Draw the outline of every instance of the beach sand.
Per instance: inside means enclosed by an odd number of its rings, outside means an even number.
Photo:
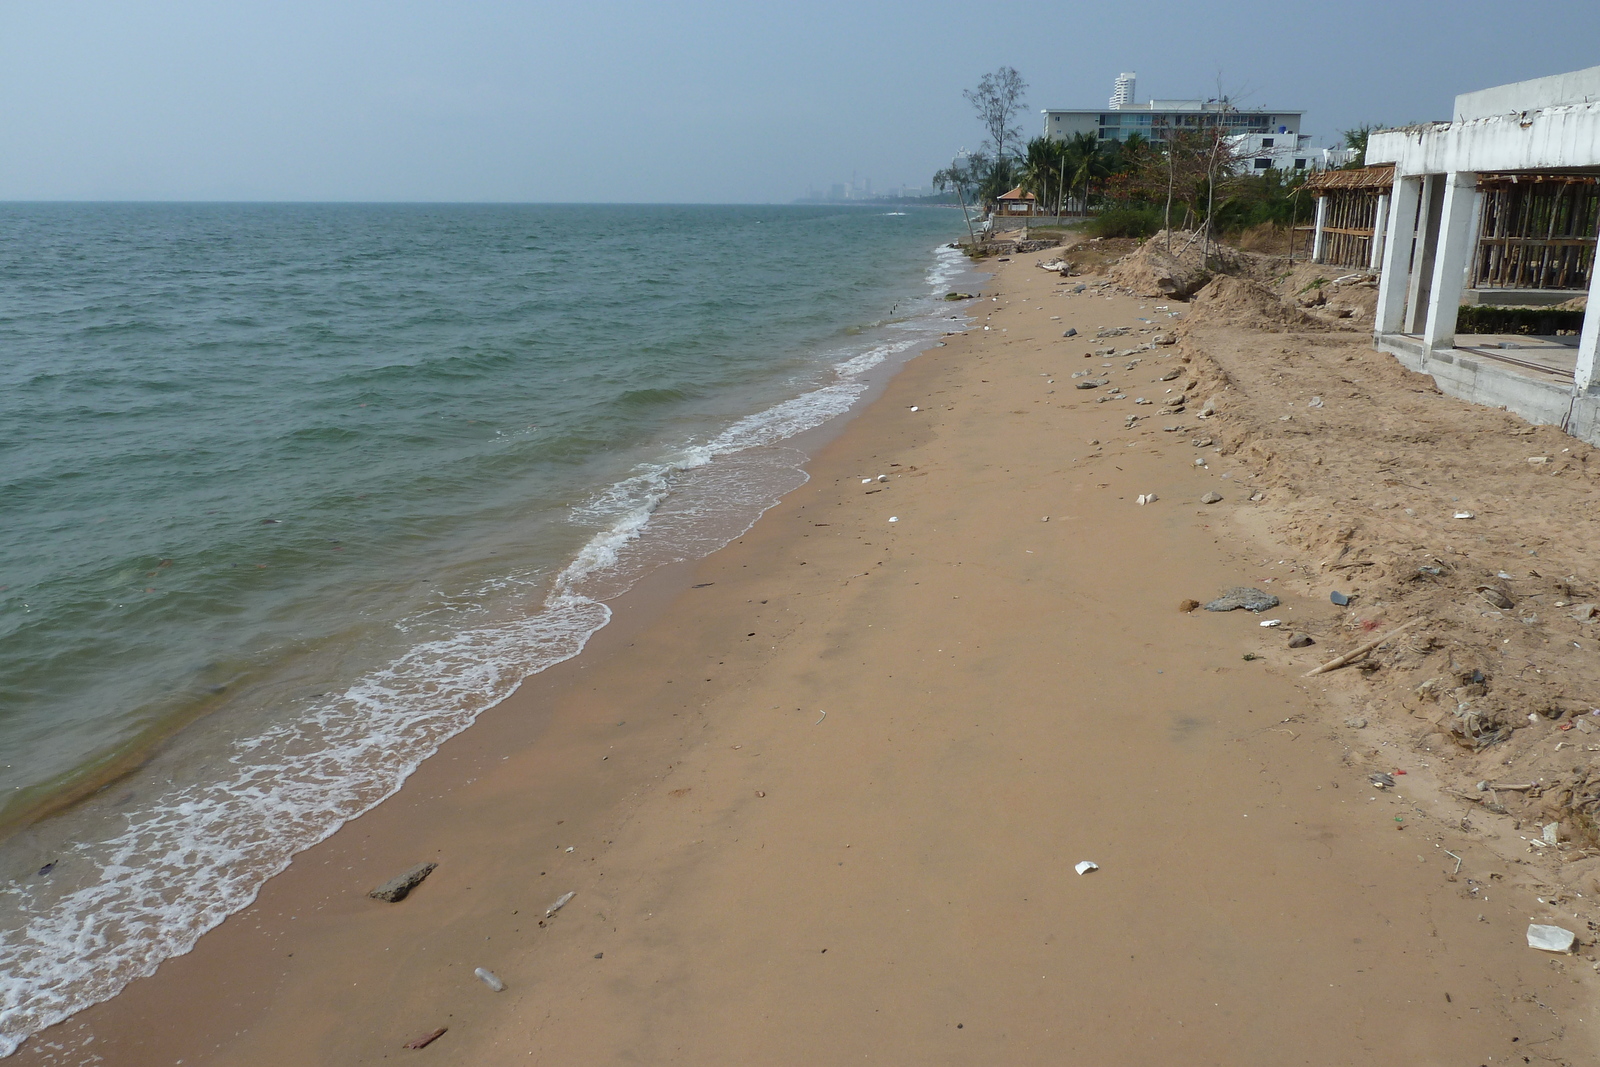
[[[978,328],[916,359],[808,465],[812,478],[724,551],[652,578],[582,656],[536,678],[425,764],[397,796],[309,851],[187,956],[27,1044],[17,1062],[136,1065],[433,1064],[1444,1064],[1594,1062],[1594,975],[1585,960],[1530,951],[1524,939],[1535,890],[1491,875],[1510,869],[1432,801],[1367,786],[1366,762],[1416,763],[1414,751],[1356,753],[1348,701],[1299,676],[1350,643],[1287,650],[1284,631],[1329,609],[1286,586],[1269,526],[1243,505],[1236,459],[1190,443],[1212,432],[1190,412],[1123,427],[1191,379],[1155,380],[1182,363],[1171,347],[1107,361],[1084,352],[1146,339],[1093,340],[1097,328],[1167,322],[1148,300],[1081,292],[1024,260],[1005,264],[973,309]],[[1179,611],[1234,584],[1280,591],[1282,630],[1251,614]],[[368,900],[366,890],[423,859],[439,868],[399,905]],[[1074,387],[1072,372],[1105,364],[1142,407]],[[419,1052],[401,1046],[443,1026],[449,1031]],[[480,966],[504,979],[497,994],[472,975]]]

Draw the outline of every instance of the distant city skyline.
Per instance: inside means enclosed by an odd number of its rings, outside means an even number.
[[[598,0],[582,7],[539,0],[490,0],[450,7],[427,0],[243,0],[224,6],[192,0],[83,0],[57,5],[6,5],[0,13],[0,199],[400,200],[570,202],[784,202],[843,183],[846,174],[872,175],[875,188],[922,187],[964,147],[976,149],[984,136],[961,94],[998,65],[1015,66],[1029,82],[1023,134],[1039,135],[1041,109],[1099,107],[1121,73],[1137,70],[1140,98],[1230,96],[1245,106],[1303,108],[1312,146],[1332,144],[1345,127],[1446,118],[1456,93],[1593,65],[1600,10],[1591,0],[1549,0],[1541,24],[1565,27],[1560,35],[1504,28],[1502,5],[1475,0],[1405,4],[1349,0],[1331,20],[1326,9],[1234,0],[1206,6],[1158,0],[1140,10],[1137,40],[1121,9],[1024,3],[1007,14],[1028,32],[989,32],[968,5],[936,0],[865,5],[823,0],[800,6]]]

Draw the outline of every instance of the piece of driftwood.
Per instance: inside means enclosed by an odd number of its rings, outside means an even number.
[[[425,862],[416,865],[399,875],[382,884],[369,892],[370,897],[392,903],[401,901],[438,866],[433,862]]]
[[[1311,677],[1343,666],[1357,659],[1414,626],[1424,620],[1419,617],[1391,631],[1321,665],[1306,673],[1303,677]]]
[[[448,1027],[441,1027],[431,1032],[406,1043],[402,1047],[408,1049],[423,1049],[447,1032]]]

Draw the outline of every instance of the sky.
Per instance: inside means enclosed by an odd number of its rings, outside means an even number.
[[[1245,105],[1302,110],[1315,145],[1336,143],[1341,128],[1449,118],[1454,94],[1600,63],[1600,2],[1545,0],[1537,20],[1507,18],[1504,0],[1346,0],[1339,4],[1249,0],[972,4],[938,0],[759,2],[429,0],[0,0],[0,200],[269,200],[780,203],[852,178],[871,178],[875,189],[923,184],[962,147],[976,149],[984,136],[961,92],[1002,64],[1017,68],[1030,85],[1024,133],[1040,131],[1040,108],[1103,107],[1119,71],[1137,71],[1139,99],[1229,95]]]

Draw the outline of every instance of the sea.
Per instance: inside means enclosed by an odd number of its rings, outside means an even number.
[[[805,479],[801,436],[846,415],[895,367],[965,326],[964,305],[943,296],[979,283],[950,243],[963,229],[960,213],[936,207],[175,204],[0,204],[0,1054],[187,950],[304,850],[395,792],[418,764],[531,675],[580,653],[620,596],[654,568],[714,552]]]

